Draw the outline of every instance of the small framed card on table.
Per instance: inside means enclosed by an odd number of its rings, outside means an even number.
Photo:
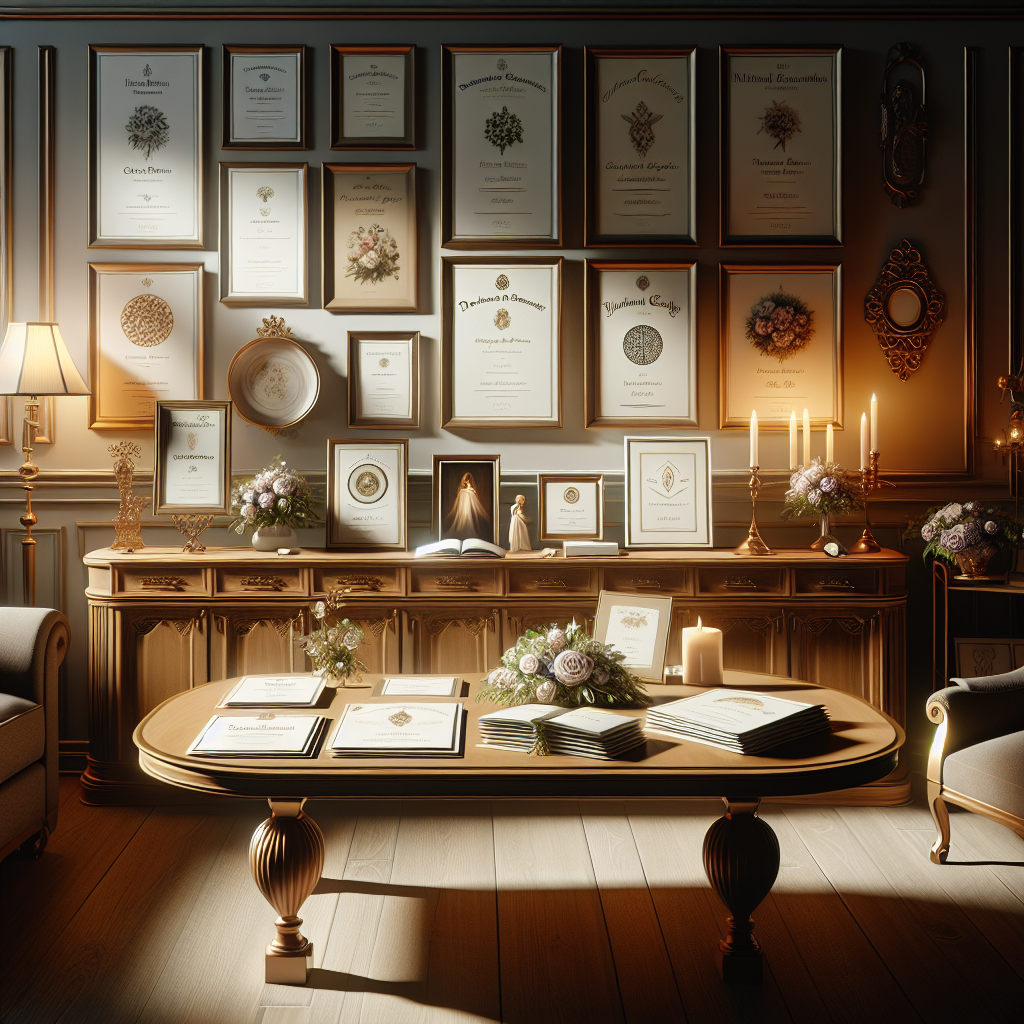
[[[538,478],[539,494],[540,537],[541,541],[564,540],[603,540],[603,476],[599,474],[590,475],[576,474],[565,475],[555,474],[540,474]]]
[[[408,440],[330,439],[328,443],[328,497],[326,547],[333,550],[407,550],[407,506]]]
[[[662,682],[672,613],[672,597],[652,597],[630,593],[619,593],[601,590],[595,621],[594,638],[602,643],[610,644],[625,655],[624,667],[644,679]]]
[[[224,401],[160,401],[156,403],[154,449],[153,514],[230,513],[231,435],[232,403]]]
[[[415,45],[384,46],[332,45],[331,53],[331,149],[363,149],[382,150],[415,149]]]
[[[419,331],[348,331],[348,426],[375,429],[419,429]]]
[[[222,88],[222,148],[245,150],[306,150],[305,44],[294,45],[267,46],[223,45],[222,50],[223,83]]]

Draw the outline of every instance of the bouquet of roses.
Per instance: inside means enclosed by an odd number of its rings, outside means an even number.
[[[785,495],[783,517],[788,518],[805,516],[844,515],[863,509],[863,497],[858,481],[836,463],[823,463],[816,458],[809,467],[801,467],[792,474],[789,489]]]
[[[925,542],[924,556],[932,555],[952,565],[957,565],[956,555],[975,548],[981,554],[991,556],[998,550],[1007,547],[1019,547],[1024,541],[1024,524],[994,507],[986,507],[974,500],[962,503],[954,502],[932,508],[908,530],[907,536],[920,536]]]
[[[293,528],[318,525],[312,489],[303,477],[287,469],[286,464],[278,454],[269,466],[253,478],[237,486],[232,495],[232,508],[237,517],[230,527],[240,534],[248,528],[256,529],[264,527],[281,525]]]

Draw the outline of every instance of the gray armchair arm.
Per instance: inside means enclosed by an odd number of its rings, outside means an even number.
[[[1024,667],[1009,672],[995,675],[976,677],[954,677],[950,679],[950,683],[965,689],[978,692],[991,692],[1017,690],[1024,690]]]

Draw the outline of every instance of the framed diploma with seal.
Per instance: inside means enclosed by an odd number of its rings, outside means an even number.
[[[720,48],[721,98],[721,244],[741,246],[799,245],[820,246],[842,245],[841,103],[841,46],[810,47],[806,46],[726,46]]]
[[[560,106],[561,46],[443,46],[442,51],[442,179],[441,199],[442,245],[457,248],[561,247],[560,161]]]
[[[90,377],[93,393],[90,399],[89,427],[101,429],[153,429],[155,402],[169,400],[196,401],[203,398],[203,264],[100,264],[89,264],[90,293]]]
[[[333,313],[418,312],[418,246],[416,164],[336,165],[324,164],[322,193],[323,215],[322,287],[324,308]]]
[[[541,541],[562,540],[603,540],[603,476],[599,474],[538,474],[540,530]]]
[[[203,248],[203,134],[202,121],[203,45],[138,47],[89,45],[88,108],[89,247],[172,249]]]
[[[651,597],[630,593],[620,593],[601,590],[595,619],[594,638],[599,642],[612,645],[625,655],[623,666],[645,680],[662,682],[672,615],[672,597]]]
[[[586,196],[585,245],[590,246],[643,246],[695,244],[695,48],[625,48],[586,47]]]
[[[779,265],[742,265],[720,266],[720,426],[748,427],[751,410],[756,412],[760,429],[788,429],[793,411],[799,421],[807,408],[812,425],[823,429],[829,423],[841,429],[843,408],[841,264]]]
[[[561,427],[561,359],[560,326],[561,258],[532,257],[520,258],[446,257],[442,259],[442,294],[443,298],[441,388],[442,424],[446,429],[479,428]]]
[[[348,331],[348,427],[376,429],[419,429],[419,331]]]
[[[692,263],[652,263],[604,261],[587,261],[585,273],[585,344],[584,363],[586,427],[696,426],[696,265]]]
[[[380,550],[407,550],[407,506],[408,440],[402,440],[332,439],[327,441],[328,469],[326,547],[333,550],[371,549]]]
[[[384,46],[332,45],[331,53],[331,149],[365,149],[382,150],[415,149],[415,45]]]
[[[307,262],[307,189],[308,163],[220,163],[221,266],[220,270],[221,292],[220,301],[229,306],[308,305]]]
[[[250,150],[291,150],[306,149],[305,110],[305,44],[293,45],[267,46],[223,45],[222,50],[222,148]]]
[[[712,530],[710,437],[635,437],[625,436],[624,441],[625,471],[625,544],[627,548],[713,548]]]
[[[156,515],[182,513],[229,513],[231,505],[230,483],[231,465],[231,403],[223,401],[157,401],[155,416],[153,495],[153,511]]]

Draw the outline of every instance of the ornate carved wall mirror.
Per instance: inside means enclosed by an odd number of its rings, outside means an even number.
[[[901,208],[910,205],[920,195],[925,173],[927,122],[925,114],[925,75],[919,52],[909,43],[903,42],[891,48],[887,57],[881,97],[880,145],[883,153],[883,185],[893,204]]]
[[[920,367],[933,333],[946,317],[945,297],[934,284],[919,252],[904,238],[898,248],[892,250],[877,280],[865,299],[865,320],[878,336],[880,345],[893,372],[904,382]]]

